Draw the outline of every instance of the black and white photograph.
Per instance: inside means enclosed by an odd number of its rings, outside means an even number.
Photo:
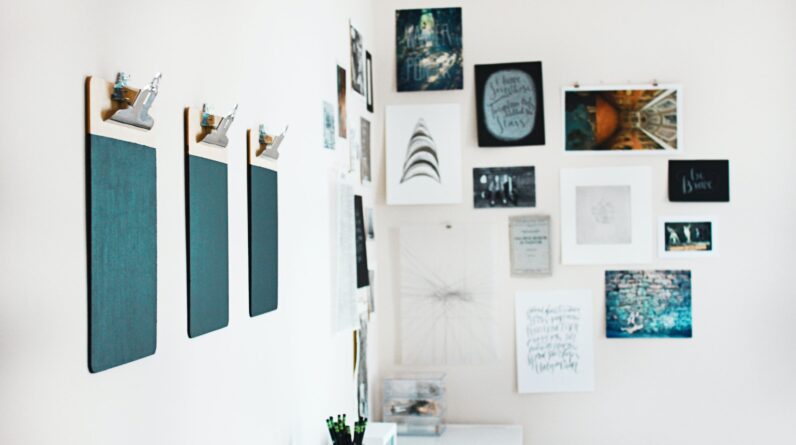
[[[716,255],[716,230],[715,217],[689,217],[677,216],[675,217],[664,217],[660,218],[658,233],[660,249],[659,255],[663,258],[711,256]]]
[[[351,58],[351,81],[352,89],[363,96],[365,91],[364,85],[365,81],[364,66],[365,62],[364,59],[365,57],[362,36],[358,30],[351,25],[350,30]]]
[[[475,208],[497,208],[536,207],[535,166],[522,166],[520,167],[501,167],[473,168],[473,196]]]

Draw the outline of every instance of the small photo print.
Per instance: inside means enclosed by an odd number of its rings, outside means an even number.
[[[535,166],[523,166],[521,167],[507,167],[473,168],[473,195],[475,208],[497,208],[536,207],[535,182]]]
[[[628,184],[618,186],[576,186],[576,244],[581,245],[603,245],[626,244],[632,243],[631,188]]]
[[[714,219],[709,217],[670,217],[659,220],[660,257],[682,257],[711,256],[716,254],[716,231]]]

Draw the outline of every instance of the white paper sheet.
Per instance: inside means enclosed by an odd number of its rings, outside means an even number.
[[[496,328],[493,314],[494,246],[494,226],[488,225],[438,225],[402,227],[400,233],[401,250],[400,267],[400,316],[401,361],[405,365],[430,365],[479,364],[488,363],[496,358]]]
[[[590,290],[569,290],[567,291],[521,291],[516,293],[516,340],[518,393],[578,392],[594,391],[594,335],[592,294]]]
[[[343,179],[337,182],[337,247],[336,278],[335,331],[354,330],[359,327],[357,300],[356,275],[355,219],[354,214],[354,198],[353,187]]]

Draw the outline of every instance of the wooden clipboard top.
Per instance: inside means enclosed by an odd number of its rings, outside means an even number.
[[[251,165],[264,168],[275,171],[278,171],[278,161],[270,157],[266,156],[262,153],[258,156],[257,154],[261,149],[261,145],[259,139],[259,131],[255,129],[247,129],[247,155],[248,163]]]
[[[206,130],[201,127],[201,121],[202,113],[200,108],[190,107],[185,107],[185,146],[186,154],[197,156],[207,159],[223,163],[227,163],[228,158],[227,153],[228,148],[224,148],[203,142],[199,142],[202,137],[206,134]],[[220,117],[217,117],[216,121],[220,121]]]
[[[94,76],[88,76],[86,80],[86,132],[90,134],[131,142],[154,148],[157,135],[156,130],[158,126],[158,111],[156,106],[150,110],[150,114],[156,123],[150,131],[130,125],[123,124],[109,119],[112,114],[119,109],[111,98],[114,88],[114,83]],[[131,92],[139,90],[130,88]]]

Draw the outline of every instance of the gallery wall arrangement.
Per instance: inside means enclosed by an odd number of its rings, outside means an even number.
[[[472,203],[463,202],[473,213],[524,210],[507,214],[510,275],[522,289],[515,294],[517,393],[594,391],[595,334],[601,328],[594,322],[596,298],[605,298],[605,339],[692,338],[691,270],[605,269],[604,289],[560,290],[535,290],[535,281],[553,276],[559,267],[641,265],[660,259],[694,259],[715,257],[717,226],[712,216],[654,215],[653,191],[658,180],[653,172],[661,157],[680,157],[685,151],[682,120],[684,88],[678,84],[641,83],[586,85],[576,83],[561,87],[560,113],[546,113],[560,121],[563,132],[560,149],[564,167],[557,171],[560,183],[560,216],[554,221],[547,206],[537,208],[537,178],[547,165],[476,165],[470,170],[461,163],[464,137],[460,106],[443,102],[429,91],[462,89],[462,45],[461,8],[395,10],[395,92],[428,92],[385,108],[386,205],[461,205],[462,173],[472,171]],[[494,316],[490,302],[503,296],[494,294],[493,269],[494,242],[488,228],[470,229],[474,222],[460,220],[401,226],[397,256],[400,264],[396,299],[399,303],[397,344],[401,365],[416,367],[481,364],[494,348]],[[543,61],[486,63],[474,59],[474,116],[464,116],[464,122],[474,121],[477,146],[484,150],[552,150],[547,142],[543,76]],[[669,159],[668,196],[670,202],[729,202],[729,163],[725,160]],[[589,168],[567,166],[575,154],[599,159]],[[615,161],[619,155],[639,160],[633,165]],[[553,258],[553,245],[560,244],[560,265]]]

